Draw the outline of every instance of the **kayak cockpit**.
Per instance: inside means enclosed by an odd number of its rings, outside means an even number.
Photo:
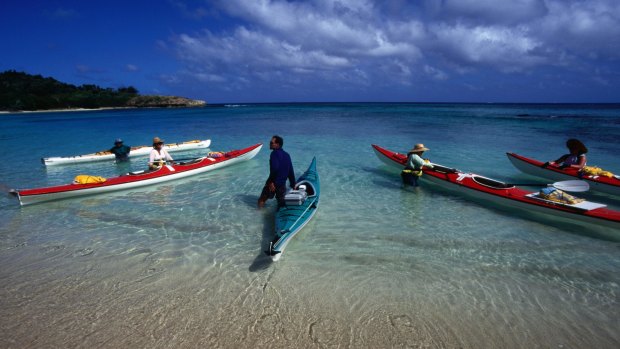
[[[316,195],[316,192],[314,186],[311,182],[304,180],[296,184],[296,188],[300,188],[301,186],[305,186],[304,190],[305,190],[308,197],[310,197]]]
[[[474,175],[470,177],[472,178],[472,180],[478,184],[495,189],[511,189],[515,187],[515,185],[513,184],[509,184],[495,180],[485,177]]]

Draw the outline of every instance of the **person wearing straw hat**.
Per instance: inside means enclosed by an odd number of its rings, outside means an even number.
[[[541,166],[544,168],[550,165],[559,167],[561,169],[572,168],[580,170],[585,166],[587,160],[585,155],[588,151],[585,145],[580,141],[576,139],[569,139],[566,143],[569,153],[563,155],[555,161],[547,162]]]
[[[158,137],[154,137],[153,142],[153,148],[150,153],[148,166],[150,170],[154,170],[159,168],[167,162],[174,164],[173,158],[170,155],[163,147],[164,145],[164,141]]]
[[[414,146],[408,153],[406,165],[405,169],[401,173],[401,177],[403,181],[403,185],[410,185],[415,187],[419,186],[418,181],[419,177],[422,176],[422,167],[434,168],[432,164],[421,157],[424,151],[430,150],[421,143]]]
[[[115,155],[116,162],[125,162],[129,160],[129,154],[131,150],[132,149],[128,146],[123,144],[123,140],[119,138],[117,139],[116,139],[114,143],[114,147],[109,150],[109,151]]]

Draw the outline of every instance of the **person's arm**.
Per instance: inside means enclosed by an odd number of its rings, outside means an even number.
[[[434,168],[433,164],[429,161],[424,160],[424,162],[423,166],[427,167],[428,168],[432,169]]]
[[[411,161],[413,164],[414,165],[413,168],[417,169],[421,169],[425,164],[424,160],[418,155],[417,154],[413,154],[415,155],[411,156]]]
[[[276,177],[279,166],[279,162],[277,156],[276,157],[273,151],[270,156],[270,173],[267,181],[270,183],[274,183],[275,181],[275,177]]]
[[[558,159],[551,162],[549,163],[556,165],[558,165],[561,164],[564,160],[565,162],[566,158],[571,154],[565,154],[558,158]]]
[[[163,149],[162,151],[164,152],[165,158],[167,160],[172,162],[173,160],[173,159],[169,153],[168,154],[167,150]]]
[[[568,154],[562,155],[562,156],[556,160],[552,161],[548,161],[542,164],[541,167],[544,168],[545,168],[551,165],[556,166],[560,166],[561,162],[563,162],[569,155],[570,154]]]
[[[293,166],[291,161],[289,168],[288,178],[290,185],[291,188],[295,188],[296,182]]]
[[[413,161],[413,155],[408,155],[407,158],[405,165],[406,168],[414,168],[415,166],[415,165]]]
[[[155,150],[151,150],[150,154],[149,155],[149,165],[152,165],[153,164],[155,160],[155,156],[156,154]]]

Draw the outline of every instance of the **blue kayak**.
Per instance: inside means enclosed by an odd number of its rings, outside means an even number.
[[[309,167],[298,179],[294,190],[292,190],[285,196],[286,206],[279,208],[276,214],[275,221],[275,238],[271,243],[268,253],[272,258],[273,261],[277,261],[282,255],[286,246],[293,237],[309,222],[316,212],[318,207],[320,194],[320,185],[319,176],[316,167],[316,158],[313,159]]]

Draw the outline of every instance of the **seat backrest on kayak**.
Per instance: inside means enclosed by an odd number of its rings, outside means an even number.
[[[298,183],[297,184],[298,189],[299,188],[303,186],[305,188],[303,189],[307,194],[307,196],[314,196],[315,194],[315,189],[313,185],[309,182],[304,180]]]

